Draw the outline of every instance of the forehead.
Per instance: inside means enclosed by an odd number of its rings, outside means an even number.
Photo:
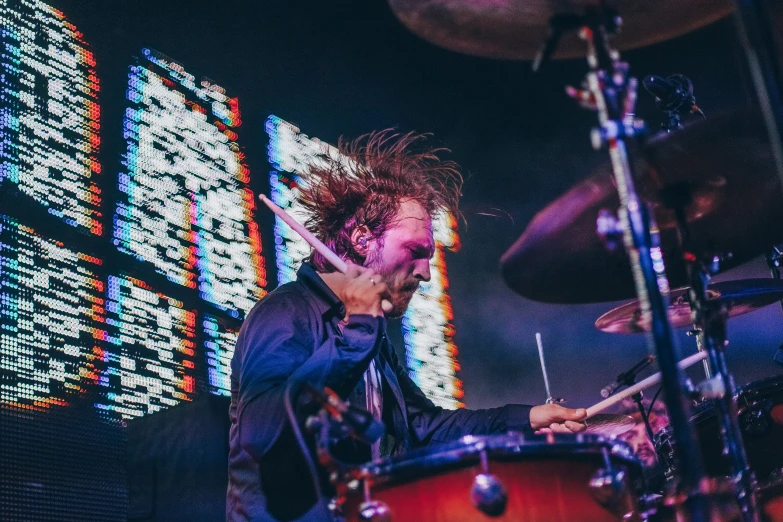
[[[386,234],[388,238],[394,237],[398,238],[402,241],[414,241],[423,243],[426,246],[430,246],[433,242],[433,236],[432,219],[426,211],[419,203],[411,201],[404,201],[400,204],[400,208],[393,225],[388,229]]]

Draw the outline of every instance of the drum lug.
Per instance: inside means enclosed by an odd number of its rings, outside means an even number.
[[[391,511],[388,505],[381,501],[375,500],[370,500],[362,503],[359,508],[359,519],[364,522],[391,522]]]
[[[634,515],[629,513],[626,501],[628,493],[625,477],[625,472],[622,470],[615,470],[612,465],[608,450],[604,449],[605,468],[598,470],[589,482],[589,489],[594,499],[602,506],[617,516],[626,519]]]
[[[501,482],[495,475],[482,473],[475,477],[471,491],[471,499],[474,505],[482,512],[490,516],[499,516],[504,513],[507,503],[507,493],[505,488]]]
[[[474,505],[482,512],[490,516],[496,517],[502,515],[505,511],[508,498],[506,490],[501,481],[494,475],[490,474],[486,449],[482,449],[480,455],[482,472],[475,477],[471,491],[471,499]]]

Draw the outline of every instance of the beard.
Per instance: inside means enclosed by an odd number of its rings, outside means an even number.
[[[381,261],[381,251],[379,250],[370,255],[366,260],[364,266],[373,270],[380,275],[383,281],[387,285],[391,297],[389,299],[392,305],[392,310],[384,315],[390,318],[399,318],[403,316],[408,307],[413,296],[418,289],[419,285],[419,281],[415,279],[399,284],[395,282],[390,268],[384,265]]]

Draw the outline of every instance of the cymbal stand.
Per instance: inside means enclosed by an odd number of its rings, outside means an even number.
[[[714,255],[703,261],[696,253],[685,215],[685,205],[690,199],[689,188],[682,186],[677,189],[684,191],[683,195],[676,199],[683,203],[674,208],[678,229],[678,237],[690,283],[688,291],[688,297],[695,326],[699,331],[700,350],[707,352],[712,372],[712,376],[699,386],[705,399],[712,399],[720,422],[720,430],[725,452],[729,457],[733,476],[732,477],[743,518],[747,522],[759,521],[759,513],[755,495],[755,477],[750,469],[742,438],[736,402],[736,389],[733,377],[728,368],[725,357],[727,311],[724,305],[708,299],[707,290],[711,275],[717,268]]]
[[[644,316],[651,317],[651,332],[647,339],[651,349],[656,353],[662,377],[664,401],[668,409],[677,452],[680,473],[678,487],[687,499],[682,505],[685,518],[699,522],[709,520],[710,499],[702,493],[705,476],[701,451],[689,422],[684,393],[685,383],[683,374],[677,365],[679,358],[666,312],[666,304],[663,294],[669,290],[658,240],[658,231],[649,208],[638,196],[626,147],[626,140],[640,133],[644,127],[633,120],[638,82],[629,76],[628,64],[620,61],[618,52],[609,45],[607,28],[617,24],[616,18],[604,13],[588,13],[579,34],[588,46],[587,61],[590,69],[586,77],[587,90],[581,91],[571,88],[568,93],[598,112],[600,127],[592,133],[594,147],[608,146],[621,204],[619,219],[622,226],[624,243],[631,262],[636,289]]]

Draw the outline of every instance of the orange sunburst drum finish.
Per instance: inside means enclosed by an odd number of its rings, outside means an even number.
[[[626,445],[594,436],[582,435],[525,437],[513,434],[481,437],[468,436],[456,442],[373,463],[363,469],[363,484],[359,483],[345,497],[344,512],[348,522],[368,520],[368,507],[387,511],[390,522],[476,522],[480,521],[571,522],[594,522],[626,520],[640,520],[636,484],[641,475],[641,468]],[[497,498],[498,482],[506,501]]]

